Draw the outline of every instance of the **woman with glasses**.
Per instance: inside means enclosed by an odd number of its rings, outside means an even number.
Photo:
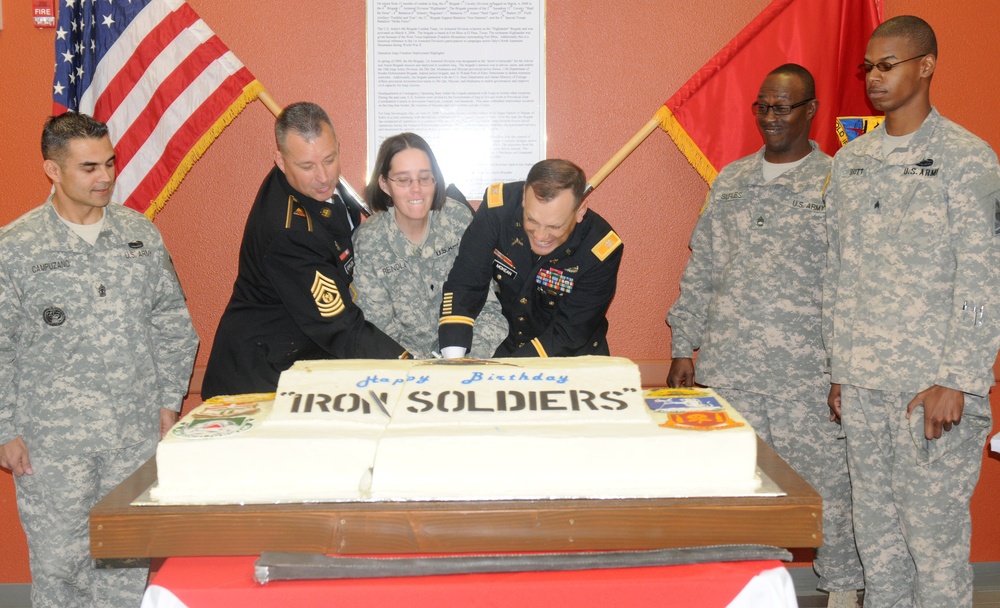
[[[438,323],[442,286],[453,264],[461,238],[472,219],[472,210],[456,188],[449,191],[458,199],[447,196],[443,175],[431,148],[423,138],[413,133],[402,133],[385,139],[379,150],[373,174],[366,188],[366,200],[375,213],[357,229],[354,235],[356,266],[354,273],[355,301],[369,320],[419,358],[432,357],[438,350]],[[496,297],[491,297],[475,322],[472,348],[468,357],[490,358],[509,330]]]

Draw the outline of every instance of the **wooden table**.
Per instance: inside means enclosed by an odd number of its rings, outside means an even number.
[[[130,506],[131,501],[147,490],[156,478],[155,460],[151,459],[91,510],[91,553],[94,558],[253,555],[266,551],[306,552],[330,554],[371,554],[631,550],[687,547],[720,544],[765,544],[789,549],[821,546],[821,500],[818,494],[769,447],[758,440],[758,465],[787,495],[776,497],[592,500],[545,500],[453,502],[362,502],[262,505],[165,506]]]

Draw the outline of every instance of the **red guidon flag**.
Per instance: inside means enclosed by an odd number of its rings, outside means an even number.
[[[762,144],[750,107],[766,74],[783,63],[797,63],[809,70],[815,78],[819,109],[813,122],[812,137],[826,153],[833,155],[840,146],[837,130],[837,116],[867,116],[872,114],[861,73],[857,68],[863,59],[869,36],[881,20],[881,8],[876,0],[774,0],[762,12],[671,97],[656,115],[660,124],[706,181],[711,183],[721,168],[732,161],[757,151]]]
[[[70,110],[90,114],[107,124],[116,153],[117,181],[112,200],[140,211],[152,218],[182,181],[188,171],[222,131],[261,91],[261,85],[196,13],[182,0],[123,0],[115,2],[88,0],[68,0],[60,4],[55,44],[56,68],[53,84],[53,112],[57,114]]]

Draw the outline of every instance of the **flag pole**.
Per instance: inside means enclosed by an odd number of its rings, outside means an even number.
[[[339,181],[342,188],[349,197],[355,199],[352,201],[344,201],[349,204],[352,202],[357,205],[366,216],[372,216],[372,211],[362,198],[347,181],[341,174]],[[280,115],[282,108],[266,90],[262,89],[257,97],[276,118]]]
[[[608,161],[601,167],[587,183],[584,193],[584,199],[587,196],[638,147],[647,137],[661,125],[661,111],[658,111],[656,115],[647,123]]]

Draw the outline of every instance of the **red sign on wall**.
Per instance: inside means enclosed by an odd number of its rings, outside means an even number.
[[[34,26],[37,28],[54,28],[56,14],[53,0],[32,0],[32,7]]]

